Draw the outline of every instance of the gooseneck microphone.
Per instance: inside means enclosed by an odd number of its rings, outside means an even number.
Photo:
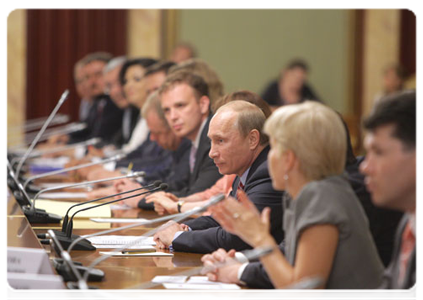
[[[109,178],[90,181],[86,181],[77,183],[58,186],[54,187],[46,188],[42,190],[39,191],[34,197],[32,201],[32,205],[31,208],[34,209],[35,207],[35,202],[41,194],[51,191],[56,190],[75,187],[84,186],[92,184],[123,179],[126,179],[138,177],[143,177],[145,176],[145,172],[141,171],[139,172],[135,172],[120,176]]]
[[[133,246],[138,244],[145,238],[153,235],[159,231],[164,229],[174,223],[169,222],[151,230],[123,247],[119,249],[110,252],[94,260],[92,264],[88,268],[87,272],[91,270],[97,265],[103,261],[111,257],[113,254],[120,253]],[[225,199],[225,197],[222,193],[211,198],[208,203],[200,207],[198,207],[184,213],[176,214],[171,216],[171,220],[175,222],[179,222],[187,218],[192,215],[199,213],[206,210],[211,206],[216,204]],[[148,225],[154,223],[163,221],[167,217],[162,217],[139,224],[130,224],[134,227],[144,225]],[[113,231],[109,230],[102,233],[104,234],[119,231],[126,227],[117,228]],[[88,273],[85,273],[83,277],[83,280],[87,281],[88,277]],[[69,254],[73,247],[69,247],[68,250]]]
[[[33,151],[29,156],[28,154],[28,158],[32,158],[39,157],[44,155],[49,154],[60,152],[72,149],[79,147],[84,147],[97,144],[102,140],[99,138],[94,138],[78,143],[70,144],[58,147],[52,148],[53,149],[37,150]],[[18,163],[22,156],[14,157],[11,161],[11,165],[13,166],[17,163]]]
[[[34,180],[42,178],[59,174],[84,168],[89,167],[96,165],[103,164],[119,160],[125,157],[127,155],[123,154],[119,154],[110,158],[102,160],[97,162],[93,162],[79,165],[71,167],[45,173],[33,176],[28,178],[23,185],[24,188],[26,188],[28,184]]]
[[[161,183],[160,186],[144,192],[133,195],[120,199],[116,199],[111,201],[105,202],[100,204],[76,211],[69,220],[67,223],[67,217],[69,210],[68,211],[61,232],[56,231],[56,235],[59,241],[64,248],[68,248],[74,241],[78,241],[75,244],[75,250],[94,250],[96,249],[89,241],[84,238],[82,238],[78,235],[72,235],[73,225],[73,219],[76,214],[83,211],[110,204],[115,203],[119,201],[126,200],[135,197],[141,196],[145,194],[152,193],[159,190],[164,190],[167,188],[167,184]],[[92,202],[102,200],[108,198],[114,197],[121,194],[133,192],[135,190],[132,190],[112,195],[89,201]],[[136,190],[144,189],[147,187],[143,187]],[[85,204],[88,202],[84,202],[79,205]]]
[[[30,198],[24,189],[22,185],[17,179],[8,160],[7,165],[9,172],[9,180],[13,181],[16,188],[13,192],[15,197],[22,206],[22,210],[30,223],[60,223],[61,219],[62,219],[59,215],[48,213],[44,210],[40,209],[31,209],[31,203]]]
[[[43,126],[40,130],[23,157],[22,158],[17,167],[16,172],[16,178],[19,178],[20,172],[23,165],[29,155],[32,151],[42,135],[62,105],[67,99],[69,94],[69,90],[65,90],[62,95],[57,104],[48,118],[45,122]]]

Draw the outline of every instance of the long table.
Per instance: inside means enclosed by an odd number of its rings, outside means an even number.
[[[89,282],[89,285],[101,289],[126,289],[133,288],[143,283],[150,282],[156,275],[172,275],[180,273],[202,265],[201,260],[201,254],[175,252],[173,257],[111,257],[99,264],[96,268],[103,270],[105,274],[103,281],[99,282]],[[41,245],[36,235],[41,233],[45,233],[49,229],[58,229],[61,227],[57,224],[30,224],[27,220],[19,206],[13,198],[8,203],[7,213],[8,237],[8,246],[36,248],[44,248],[49,255],[50,259],[58,258],[58,254],[54,251],[50,245]],[[94,251],[85,251],[73,250],[70,255],[74,261],[81,262],[84,266],[88,266],[97,258],[101,255],[99,251],[111,251],[107,249],[98,249]],[[129,215],[147,219],[152,219],[157,217],[156,213],[152,211],[143,211],[138,209],[134,209]],[[152,229],[141,227],[118,232],[114,234],[120,235],[138,236]],[[74,234],[83,235],[94,233],[104,229],[81,228],[72,230]],[[75,220],[75,228],[77,228],[79,220]],[[156,249],[160,252],[169,252],[168,250],[164,250]],[[153,288],[163,288],[163,286],[159,285]],[[109,227],[120,225],[125,224],[114,224]],[[112,212],[112,217],[116,216]],[[114,213],[118,215],[119,211]]]

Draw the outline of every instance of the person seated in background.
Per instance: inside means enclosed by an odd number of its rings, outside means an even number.
[[[394,254],[390,263],[384,274],[382,283],[376,290],[358,299],[365,300],[392,300],[396,299],[409,300],[420,299],[420,93],[415,92],[405,92],[387,97],[378,104],[364,123],[364,127],[368,132],[364,144],[367,151],[366,157],[360,166],[360,171],[366,176],[366,185],[372,196],[372,201],[378,206],[398,210],[405,213],[399,225],[395,239]]]
[[[173,192],[179,196],[186,196],[206,189],[213,185],[221,176],[213,162],[207,155],[210,148],[210,142],[206,136],[210,119],[209,101],[207,84],[201,77],[188,72],[176,72],[167,77],[165,83],[160,87],[159,92],[163,112],[170,127],[176,136],[190,140],[192,146],[190,150],[189,163],[190,174],[188,184]],[[154,203],[145,204],[144,197],[139,196],[137,206],[146,209],[154,209]],[[123,191],[134,189],[132,182],[126,180],[120,183],[120,190]],[[135,199],[126,204],[134,206]],[[195,152],[191,149],[195,146]]]
[[[85,122],[88,116],[88,113],[92,104],[92,100],[89,96],[89,92],[85,78],[84,67],[84,62],[81,58],[74,66],[74,81],[75,87],[77,94],[80,99],[79,111],[78,116],[80,122]]]
[[[322,104],[310,101],[300,104],[285,106],[276,110],[266,122],[263,130],[269,135],[271,148],[268,158],[273,187],[278,190],[285,190],[285,196],[283,200],[285,241],[284,242],[284,255],[269,232],[269,217],[271,210],[267,208],[260,214],[245,194],[240,194],[239,201],[229,198],[209,210],[224,229],[237,235],[254,248],[270,247],[273,251],[259,259],[276,289],[288,287],[302,280],[317,279],[317,287],[333,289],[353,289],[376,288],[382,280],[383,267],[368,227],[368,221],[346,177],[342,174],[345,168],[346,138],[344,127],[336,112]],[[234,261],[235,250],[227,251],[220,249],[201,258],[205,266],[211,268],[208,274],[209,280],[245,284],[254,287],[258,274],[248,273],[248,264],[237,263],[219,268],[214,263]]]
[[[53,146],[57,144],[62,144],[66,143],[70,144],[86,140],[92,138],[97,137],[101,138],[105,143],[109,142],[111,137],[120,129],[122,122],[123,111],[114,104],[110,97],[104,94],[104,84],[103,69],[112,57],[109,53],[97,52],[86,55],[82,60],[83,68],[83,72],[85,76],[84,83],[87,89],[87,98],[92,99],[92,104],[85,121],[87,125],[86,128],[66,135],[55,136],[51,137],[47,143]]]
[[[222,82],[219,76],[215,70],[208,64],[204,60],[197,58],[193,58],[186,61],[177,64],[171,67],[168,74],[172,74],[179,71],[183,71],[190,72],[203,78],[206,83],[208,87],[209,91],[210,106],[213,107],[213,103],[218,99],[224,95],[224,87]]]
[[[268,85],[262,94],[262,98],[271,106],[274,108],[284,105],[298,103],[308,100],[320,101],[319,99],[307,82],[307,76],[309,71],[309,67],[305,61],[297,59],[298,60],[291,60],[285,68],[281,70],[280,75],[278,80],[273,82]]]
[[[384,68],[382,76],[382,91],[377,94],[374,99],[375,104],[385,97],[403,91],[406,77],[406,73],[404,69],[401,65],[395,64],[391,64]]]
[[[144,171],[146,174],[142,181],[146,185],[158,180],[167,183],[169,191],[177,191],[188,184],[189,176],[189,162],[188,162],[191,143],[186,139],[181,138],[175,135],[168,125],[163,113],[157,91],[149,95],[142,109],[142,116],[146,121],[150,131],[149,139],[152,143],[156,143],[163,150],[159,156],[155,158],[147,155],[144,159],[140,158],[134,162],[132,169],[138,171]],[[96,198],[110,194],[114,194],[142,187],[139,182],[129,179],[122,179],[113,182],[111,187],[93,190],[89,195],[89,198]],[[144,197],[133,197],[122,202],[132,207],[137,207],[142,208],[139,201]],[[129,193],[116,198],[129,197]],[[137,194],[135,191],[132,195]]]
[[[198,206],[204,205],[211,197],[221,193],[228,195],[232,188],[232,184],[237,174],[226,174],[221,178],[210,188],[204,191],[185,197],[180,198],[169,192],[158,192],[146,197],[146,203],[154,203],[154,210],[160,215],[167,213],[171,214],[179,212],[184,212]],[[246,90],[240,90],[223,96],[215,101],[212,108],[213,111],[217,111],[218,108],[231,101],[238,100],[243,100],[256,105],[262,110],[267,120],[271,113],[271,110],[268,104],[257,94]]]
[[[274,191],[268,171],[267,156],[269,149],[267,136],[262,133],[262,127],[266,119],[264,113],[255,105],[242,100],[234,100],[219,108],[211,120],[208,132],[208,136],[211,141],[211,147],[209,154],[221,174],[236,174],[237,176],[232,185],[231,195],[236,197],[242,189],[251,198],[255,206],[260,211],[267,207],[272,207],[270,226],[271,234],[279,243],[283,239],[282,224],[282,207],[281,202],[282,192]],[[168,227],[157,232],[154,236],[157,245],[161,248],[171,248],[175,251],[202,253],[207,253],[221,248],[243,250],[251,247],[240,239],[240,238],[225,231],[213,217],[203,216],[180,224],[171,221]]]
[[[176,63],[180,63],[185,61],[189,59],[197,57],[197,52],[193,45],[189,43],[185,42],[182,42],[177,44],[170,55],[169,60],[174,62]]]
[[[122,66],[119,75],[119,80],[122,85],[125,99],[139,111],[141,109],[146,97],[144,88],[144,84],[142,80],[146,68],[154,64],[156,60],[149,58],[136,58],[138,59],[127,60]],[[120,172],[115,172],[116,163],[111,163],[107,166],[107,170],[104,166],[98,165],[92,167],[80,169],[75,172],[76,176],[81,179],[94,180],[116,176]],[[138,118],[137,123],[132,131],[132,134],[129,143],[135,140],[134,149],[130,151],[136,151],[136,147],[137,147],[147,140],[148,129],[144,119]],[[79,164],[84,162],[84,160],[73,162],[73,164]],[[128,152],[130,149],[125,148]],[[127,168],[128,164],[129,163],[125,163]]]

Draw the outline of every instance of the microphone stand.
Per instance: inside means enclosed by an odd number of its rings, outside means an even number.
[[[69,90],[65,90],[54,109],[33,141],[18,165],[17,169],[16,170],[16,177],[18,178],[22,167],[27,158],[34,148],[36,144],[54,117],[57,113],[57,112],[68,97],[69,93]]]
[[[126,155],[120,154],[117,155],[107,159],[102,160],[98,162],[93,162],[79,165],[59,170],[49,172],[33,176],[27,179],[22,187],[26,188],[28,184],[29,183],[34,180],[41,178],[55,175],[75,170],[93,166],[95,165],[102,164],[122,159]]]

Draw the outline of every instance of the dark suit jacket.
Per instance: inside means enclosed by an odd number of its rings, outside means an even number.
[[[227,250],[234,249],[238,251],[252,248],[237,236],[229,233],[222,228],[218,222],[211,217],[207,216],[203,216],[196,219],[185,222],[193,231],[183,233],[172,242],[173,250],[178,251],[202,253],[209,253],[220,248]],[[249,198],[261,212],[266,207],[271,207],[271,232],[273,236],[278,243],[283,240],[282,221],[282,192],[275,191],[272,186],[271,180],[268,171],[267,160],[268,146],[258,156],[251,166],[247,178],[244,189]],[[234,181],[231,193],[233,197],[238,187],[239,178],[237,177]]]
[[[120,148],[121,147],[126,143],[128,143],[132,135],[132,133],[139,119],[140,111],[140,109],[131,105],[125,109],[123,115],[122,120],[122,124],[118,131],[115,133],[111,140],[111,142],[116,148]],[[125,137],[123,132],[123,128],[125,120],[125,113],[126,109],[130,113],[128,114],[129,122],[129,136]]]
[[[398,227],[395,239],[395,245],[392,259],[390,264],[385,271],[382,284],[380,288],[385,289],[407,289],[411,288],[415,285],[416,279],[416,247],[414,249],[407,266],[405,278],[402,284],[398,284],[399,269],[401,246],[402,235],[407,224],[409,220],[406,214],[402,219]]]
[[[111,99],[106,95],[100,95],[93,99],[94,102],[90,109],[86,122],[88,127],[83,130],[76,132],[70,134],[70,139],[69,143],[74,143],[86,140],[91,138],[98,137],[102,139],[102,143],[105,144],[109,143],[116,132],[120,130],[122,123],[123,111],[115,105]]]
[[[207,135],[211,118],[211,116],[209,116],[203,129],[201,133],[199,146],[197,150],[195,163],[193,171],[190,175],[188,185],[178,191],[175,191],[175,195],[179,197],[183,197],[199,192],[203,191],[209,188],[214,185],[217,180],[222,176],[219,172],[213,161],[209,156],[209,152],[211,147],[211,143]]]

